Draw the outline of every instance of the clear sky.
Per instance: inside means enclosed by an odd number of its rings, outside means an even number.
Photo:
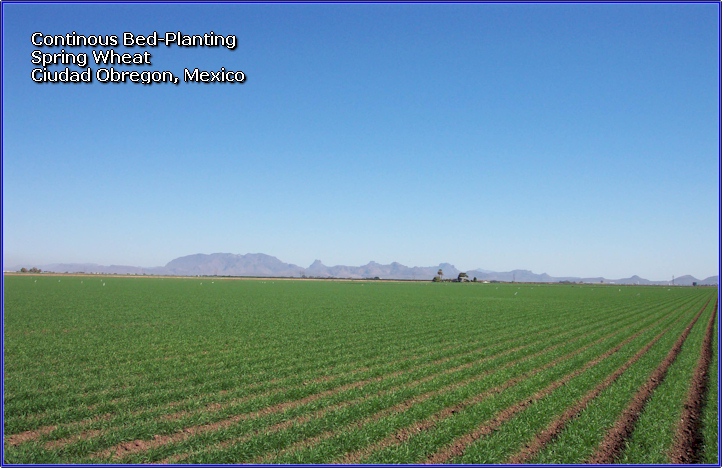
[[[158,266],[180,256],[198,253],[265,253],[304,267],[320,258],[326,265],[400,262],[411,267],[450,262],[460,269],[528,270],[555,275],[626,277],[635,274],[657,281],[688,274],[701,278],[717,274],[719,209],[719,3],[673,4],[3,4],[3,253],[5,266],[69,262]],[[86,35],[173,33],[237,35],[237,48],[116,47],[117,52],[151,52],[152,65],[115,65],[116,70],[169,70],[182,79],[179,85],[104,84],[94,79],[92,84],[41,84],[31,81],[32,51],[88,53],[103,47],[36,47],[30,42],[33,32],[62,36],[73,31]],[[244,84],[182,83],[183,68],[242,70],[248,76]],[[47,66],[57,72],[69,65]]]

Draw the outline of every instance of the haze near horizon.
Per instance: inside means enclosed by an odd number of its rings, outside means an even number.
[[[671,4],[24,4],[3,2],[3,265],[85,263],[160,266],[177,257],[197,253],[264,253],[303,267],[320,258],[326,265],[363,265],[371,261],[423,267],[447,262],[464,271],[479,268],[497,271],[521,269],[558,276],[665,279],[688,274],[702,279],[719,273],[719,3]],[[152,66],[115,66],[123,70],[169,70],[182,77],[184,68],[242,70],[248,79],[242,84],[37,84],[30,79],[33,32],[49,34],[119,35],[172,31],[237,35],[237,48],[116,47],[117,52],[152,52]],[[47,70],[81,69],[75,65],[55,64]],[[64,49],[91,55],[92,47]]]

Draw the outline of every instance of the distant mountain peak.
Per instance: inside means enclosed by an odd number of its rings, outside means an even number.
[[[162,267],[106,266],[94,264],[53,264],[36,266],[45,271],[56,272],[154,275],[205,276],[293,277],[308,276],[322,278],[340,278],[359,279],[368,278],[422,280],[431,280],[438,275],[438,270],[442,268],[444,280],[457,277],[460,272],[455,266],[449,263],[441,263],[437,266],[419,267],[408,267],[397,262],[382,264],[372,261],[362,266],[326,266],[318,258],[306,269],[293,264],[284,263],[276,257],[261,253],[236,254],[226,253],[198,254],[184,256],[174,259]],[[629,278],[619,279],[607,279],[600,277],[552,277],[545,273],[536,274],[529,270],[518,269],[507,272],[497,272],[480,269],[466,271],[469,278],[476,278],[480,281],[526,282],[553,283],[561,282],[606,283],[652,285],[670,285],[672,280],[651,281],[635,275]],[[675,278],[674,285],[718,285],[719,280],[717,275],[700,280],[688,275]],[[13,270],[20,270],[21,266],[16,266]]]

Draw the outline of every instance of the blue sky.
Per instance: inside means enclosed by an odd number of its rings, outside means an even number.
[[[401,262],[422,267],[448,261],[463,270],[478,268],[503,271],[520,268],[557,275],[625,277],[635,274],[658,281],[687,273],[702,278],[718,273],[719,175],[719,3],[673,4],[26,4],[3,2],[3,265],[79,262],[156,266],[188,253],[262,252],[304,267],[319,258],[327,265]],[[31,81],[31,34],[38,31],[48,34],[120,35],[124,32],[237,35],[238,48],[114,48],[119,52],[152,52],[152,65],[115,67],[126,70],[168,70],[181,77],[185,68],[242,70],[248,77],[245,84],[38,84]],[[92,48],[65,48],[66,52],[91,52]]]

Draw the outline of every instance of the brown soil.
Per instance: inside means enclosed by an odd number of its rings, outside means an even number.
[[[39,438],[44,435],[46,435],[55,430],[58,426],[46,426],[41,428],[33,430],[23,432],[18,434],[7,436],[5,439],[6,443],[11,446],[17,446],[25,442],[35,440]]]
[[[678,427],[670,458],[671,462],[675,464],[693,464],[700,463],[701,452],[703,445],[703,440],[701,430],[701,419],[703,408],[707,395],[709,383],[709,375],[708,371],[712,360],[712,345],[713,333],[718,305],[717,300],[714,309],[708,322],[704,340],[701,348],[700,357],[696,367]]]
[[[270,390],[262,394],[249,395],[234,399],[221,403],[212,403],[207,405],[204,409],[199,412],[203,413],[221,410],[230,406],[245,402],[253,398],[268,396],[280,391],[290,390],[289,386],[276,389]],[[165,421],[174,421],[193,414],[191,411],[182,411],[171,414],[167,414],[159,418]],[[319,384],[331,381],[336,376],[326,375],[304,381],[304,385],[313,384]],[[372,370],[372,367],[365,366],[345,373],[353,375],[358,374]],[[388,363],[389,364],[422,358],[424,354],[408,357]],[[190,401],[190,398],[185,400],[172,403],[167,405],[167,407],[174,407]],[[452,355],[439,360],[432,363],[443,363],[454,358],[459,355]],[[459,354],[460,356],[477,352],[488,347],[481,347],[481,348]],[[386,376],[393,377],[399,374],[399,371]],[[419,365],[412,368],[413,370],[426,365]],[[221,391],[219,394],[224,395],[229,391]],[[278,378],[269,382],[281,382]],[[358,383],[366,382],[370,382],[370,380],[363,380]],[[385,377],[377,377],[381,380]]]
[[[312,415],[305,416],[290,420],[281,422],[264,429],[264,433],[278,432],[289,428],[296,424],[302,424],[332,409],[325,409]],[[251,434],[245,435],[242,437],[224,441],[214,445],[218,448],[225,448],[235,444],[239,444],[249,440],[253,437],[259,435],[261,431],[258,430]],[[190,456],[193,452],[186,452],[188,453],[176,454],[157,463],[159,464],[175,464]]]
[[[83,440],[99,436],[105,432],[99,429],[97,430],[92,430],[84,431],[79,434],[74,435],[69,437],[47,442],[45,445],[46,449],[52,450],[54,449],[58,449],[66,445],[74,443]]]
[[[254,412],[239,415],[216,422],[199,426],[189,427],[171,436],[162,437],[158,435],[152,440],[138,440],[128,443],[123,443],[93,455],[93,457],[105,458],[112,456],[117,459],[122,458],[129,454],[140,452],[163,445],[181,441],[193,435],[225,428],[241,420],[256,418],[275,413],[279,413],[337,393],[356,388],[360,388],[367,384],[403,374],[406,371],[399,371],[386,375],[356,382],[318,393],[299,400],[279,404]],[[451,372],[456,370],[473,366],[474,363],[467,363],[445,372]],[[491,358],[485,357],[481,362]],[[433,379],[432,376],[425,379]]]
[[[337,393],[351,389],[360,388],[367,384],[402,375],[411,370],[402,370],[385,375],[359,381],[315,394],[299,400],[283,403],[257,411],[239,415],[215,422],[186,428],[172,435],[166,436],[156,435],[153,440],[138,440],[119,444],[114,447],[95,453],[91,457],[100,458],[113,457],[117,459],[152,448],[185,440],[192,435],[213,431],[227,427],[242,420],[256,418],[275,413],[279,413]],[[442,373],[450,373],[471,367],[478,363],[522,349],[523,345],[511,350],[507,350],[496,355],[485,357],[480,360],[461,365],[445,371]],[[187,414],[181,412],[164,417],[164,420],[171,420],[175,417],[181,418]],[[435,365],[451,360],[455,355],[434,361]],[[436,375],[423,378],[419,382],[433,379]],[[411,368],[416,369],[426,365],[422,364]],[[323,377],[319,380],[326,381],[328,377]],[[459,355],[469,354],[474,352],[465,352]],[[478,350],[482,350],[488,347],[482,347]]]
[[[654,340],[650,342],[593,389],[571,407],[566,410],[561,416],[542,431],[524,448],[519,452],[508,459],[507,464],[522,464],[531,459],[563,430],[569,421],[577,417],[581,411],[585,409],[590,401],[591,401],[620,377],[629,367],[640,359],[660,338],[664,334],[660,333]]]
[[[372,453],[389,446],[396,445],[407,440],[412,436],[435,426],[437,422],[452,415],[493,395],[499,393],[539,372],[551,367],[581,352],[590,347],[615,335],[614,332],[579,349],[515,378],[509,380],[503,384],[451,407],[444,409],[433,416],[427,419],[400,430],[383,440],[377,443],[345,455],[342,459],[336,462],[347,464],[357,463]],[[585,366],[590,368],[644,332],[640,331],[627,339],[613,349],[589,363]],[[503,413],[499,415],[499,424],[504,422],[521,409],[517,409],[509,415]],[[536,394],[525,406],[539,398]],[[555,389],[565,383],[553,384]],[[440,456],[441,462],[445,462],[447,458]],[[580,373],[585,370],[579,370],[575,373]],[[552,392],[552,389],[547,389],[546,392]],[[570,375],[566,380],[573,379]],[[440,394],[447,390],[440,390]],[[542,353],[549,351],[545,349]]]
[[[587,462],[591,464],[612,464],[624,448],[625,442],[631,434],[640,414],[653,393],[666,376],[667,371],[677,357],[692,328],[708,305],[708,301],[683,332],[665,358],[654,371],[635,395],[629,405],[614,425],[608,432],[595,453]]]
[[[38,433],[39,430],[30,431],[19,434],[6,437],[6,441],[10,444],[18,445],[26,441],[34,440],[45,434],[46,434],[58,427],[53,427],[50,431]],[[276,389],[260,395],[246,396],[240,398],[232,399],[221,404],[210,404],[203,412],[207,412],[211,410],[219,410],[229,406],[244,402],[253,397],[257,397],[269,395],[278,390]],[[483,346],[472,350],[455,354],[430,362],[433,364],[441,364],[457,357],[477,353],[489,348],[489,346]],[[158,420],[167,421],[174,421],[193,414],[192,412],[186,411],[181,411],[160,416]],[[310,380],[304,384],[328,382],[335,377],[327,375]],[[170,409],[187,403],[196,397],[181,400],[164,405],[165,408]],[[425,356],[425,354],[419,354],[400,359],[389,363],[403,362],[408,360],[419,359]],[[347,373],[354,374],[369,371],[372,367],[362,367]],[[129,401],[130,399],[126,397],[113,399],[111,402],[116,404]],[[469,364],[460,366],[446,372],[451,372],[471,366],[478,362],[474,362]],[[512,353],[524,347],[521,346],[514,349],[503,352],[504,354]],[[88,420],[75,423],[70,424],[79,427],[83,424],[87,424]],[[219,392],[219,395],[224,395],[228,393],[227,389]],[[131,413],[134,415],[143,413],[146,411],[139,411]],[[399,372],[388,375],[388,377],[397,376]],[[426,365],[422,364],[412,368],[412,370]],[[447,346],[441,350],[453,348],[455,346]],[[269,382],[279,382],[279,379],[274,379]],[[280,388],[283,390],[289,388]]]
[[[23,443],[36,440],[50,433],[58,428],[57,424],[52,426],[47,426],[37,429],[23,432],[18,434],[6,436],[5,439],[6,444],[13,446],[17,446]],[[71,423],[70,426],[74,428],[92,424],[103,420],[108,421],[114,416],[111,414],[104,414],[102,415],[98,415],[94,417]]]
[[[261,396],[270,395],[280,390],[276,389],[262,394],[250,395],[230,400],[223,403],[211,403],[203,408],[202,413],[220,410],[229,406],[245,402],[253,398],[257,398]],[[174,421],[193,414],[193,412],[187,411],[181,411],[164,415],[158,418],[164,421]],[[27,434],[21,434],[13,436],[11,441],[19,441],[20,443],[38,438],[40,435],[33,432],[26,432]],[[489,347],[484,346],[474,350],[436,360],[432,363],[440,364],[450,360],[459,355],[460,356],[477,352]],[[56,448],[62,447],[65,444],[75,442],[78,437],[68,437],[49,444]],[[322,376],[305,382],[305,384],[327,382],[334,378],[331,376]],[[170,403],[164,407],[171,409],[192,400],[194,398],[189,398],[183,400]],[[472,366],[478,362],[473,362],[445,371],[448,373]],[[364,367],[355,370],[351,373],[357,373],[368,371],[371,367]],[[178,433],[195,433],[191,427]],[[225,390],[218,393],[223,396],[229,392]],[[385,378],[379,376],[377,379],[363,381],[368,382]],[[411,359],[419,358],[424,355],[414,355]],[[401,373],[399,371],[387,376],[395,376]],[[502,352],[505,353],[511,353],[518,349]],[[78,424],[87,424],[89,421],[83,421]],[[274,378],[273,382],[281,381]],[[486,357],[483,361],[493,357]],[[97,454],[104,454],[108,451],[99,453]],[[417,368],[425,365],[420,365],[414,368]],[[127,400],[126,397],[120,400]],[[98,436],[95,432],[93,436]],[[139,414],[144,411],[138,411]]]
[[[250,395],[228,400],[222,404],[218,403],[211,403],[204,406],[202,412],[208,412],[221,409],[226,407],[244,402],[254,398],[270,395],[279,390],[271,390],[262,394]],[[187,411],[178,411],[178,412],[162,415],[157,418],[161,421],[174,421],[193,414]],[[70,426],[79,427],[95,422],[101,419],[109,420],[112,416],[110,413],[105,415],[69,424]],[[169,410],[194,400],[197,397],[191,397],[183,400],[167,403],[162,407]],[[75,437],[69,437],[57,441],[62,443],[47,442],[57,449],[65,444],[74,442],[78,439]],[[96,433],[93,429],[86,432],[94,432],[92,436],[97,436],[108,433],[109,429],[105,429]],[[140,410],[129,413],[132,415],[140,415],[148,412],[148,410]],[[119,402],[130,401],[130,397],[113,400]],[[228,394],[228,390],[224,390],[217,392],[220,396]],[[275,382],[280,380],[271,380]]]
[[[204,413],[219,410],[248,401],[253,398],[268,396],[280,391],[289,390],[289,386],[270,390],[264,393],[245,396],[228,400],[221,403],[212,403],[207,405],[199,412]],[[175,421],[194,414],[192,411],[178,411],[180,412],[171,413],[158,417],[158,420],[165,421]],[[202,396],[194,396],[178,401],[167,403],[163,407],[169,410],[188,403]],[[325,375],[306,381],[304,385],[315,383],[322,383],[330,381],[336,377],[329,375]],[[477,349],[459,354],[446,357],[435,362],[443,363],[459,355],[463,355],[478,352],[488,347],[486,346]],[[371,370],[371,367],[366,366],[350,371],[344,374],[356,374],[365,372]],[[122,397],[111,400],[110,403],[115,404],[132,401],[130,397]],[[423,354],[403,358],[391,363],[402,362],[406,360],[418,359],[424,357]],[[277,378],[266,381],[266,384],[276,384],[282,381]],[[229,390],[223,390],[218,392],[219,397],[228,394]],[[133,412],[132,415],[139,415],[148,411],[142,411]],[[177,381],[182,382],[179,378]]]
[[[481,395],[475,397],[456,406],[444,410],[427,420],[412,425],[406,428],[400,430],[396,433],[377,443],[345,455],[338,463],[349,464],[357,463],[374,452],[389,446],[395,445],[405,441],[412,436],[430,428],[434,426],[436,422],[447,416],[451,415],[459,411],[468,406],[481,401],[493,394],[504,390],[513,385],[518,383],[522,379],[513,379]],[[595,364],[618,350],[623,346],[633,340],[645,331],[650,329],[666,318],[661,318],[643,330],[630,337],[599,359]],[[552,365],[548,364],[540,368],[528,372],[523,378],[528,377],[553,365],[574,354],[570,354],[555,361]],[[614,335],[615,333],[609,335],[573,353],[576,354],[593,345]],[[594,364],[589,364],[589,366],[594,366]]]
[[[624,340],[616,346],[572,372],[529,397],[504,410],[500,411],[494,418],[480,426],[472,432],[462,436],[446,447],[436,453],[429,455],[423,463],[432,464],[442,464],[455,457],[463,455],[469,445],[479,439],[490,434],[518,413],[537,401],[549,395],[554,391],[568,382],[609,357],[615,353],[642,333],[641,331]],[[662,337],[667,330],[665,330],[648,343],[645,347],[650,347]]]
[[[95,457],[109,457],[121,458],[126,455],[144,451],[148,449],[183,440],[192,435],[230,426],[238,421],[284,411],[290,408],[296,407],[332,394],[350,389],[364,386],[365,384],[396,376],[409,371],[409,370],[392,373],[379,377],[358,381],[313,395],[300,400],[284,403],[254,412],[236,416],[214,423],[187,428],[172,435],[157,435],[151,440],[139,440],[123,443],[93,455]],[[41,429],[7,437],[5,442],[15,445],[35,439],[54,430],[57,427],[48,427],[47,432]],[[48,447],[57,448],[69,443],[100,434],[100,430],[89,430],[78,435],[47,443]],[[279,425],[279,430],[292,423],[298,423],[308,420],[307,416],[271,426],[266,431],[274,429]],[[470,367],[479,362],[488,360],[493,357],[486,357],[476,362],[461,365],[443,372],[449,373]],[[169,415],[161,418],[168,419],[181,418],[186,413],[180,412],[175,415]],[[403,430],[399,435],[394,435],[399,441],[408,438]],[[407,408],[414,404],[413,399],[398,406]],[[210,404],[209,409],[226,407],[226,405]],[[511,353],[524,347],[517,348],[503,352],[499,355]],[[453,356],[434,361],[441,363],[450,360]],[[320,377],[317,381],[327,381],[329,377]],[[417,433],[424,429],[421,425],[413,433]],[[433,378],[427,377],[418,381],[425,381]],[[473,353],[472,351],[458,354],[462,355]],[[168,407],[174,407],[177,403],[173,403]],[[414,399],[423,399],[422,395]],[[451,410],[452,415],[457,411]],[[483,347],[474,351],[487,348]]]
[[[359,428],[370,422],[398,412],[402,412],[415,405],[437,395],[452,391],[501,369],[489,370],[461,381],[446,386],[440,389],[428,392],[414,397],[388,408],[347,426],[347,428]],[[495,358],[506,355],[518,350],[518,348],[499,353],[482,359],[475,362],[462,365],[437,374],[428,376],[404,385],[406,387],[430,381],[440,375],[452,373]],[[275,456],[280,456],[306,447],[310,447],[321,441],[337,434],[338,430],[325,432],[319,435],[305,439],[279,451]],[[513,361],[506,364],[501,368],[508,368],[520,362],[543,354],[561,346],[563,344],[558,344],[522,358]],[[343,461],[347,464],[362,457],[360,452],[349,455],[350,461]],[[266,458],[263,454],[254,460],[254,464],[262,463]],[[395,391],[398,387],[377,394],[382,394]]]
[[[216,403],[208,404],[201,412],[205,413],[211,411],[218,410],[247,401],[251,399],[270,395],[276,392],[287,390],[291,388],[287,387],[268,391],[262,394],[256,394],[228,400],[222,403]],[[48,433],[57,428],[57,425],[46,431],[36,430],[24,432],[16,435],[6,436],[6,442],[15,446],[25,442],[34,440]],[[174,421],[193,414],[194,413],[185,410],[160,416],[158,419],[162,421]],[[172,409],[192,401],[200,396],[194,396],[178,401],[167,403],[163,407],[167,409]],[[68,424],[76,427],[86,425],[90,422],[96,422],[99,418],[106,419],[111,418],[106,415],[77,422],[72,422]],[[335,377],[326,375],[311,379],[303,384],[328,382]],[[119,404],[129,402],[133,399],[127,397],[121,397],[108,401],[112,404]],[[347,372],[354,374],[369,371],[371,367],[363,367]],[[411,356],[397,361],[403,361],[407,359],[415,359],[423,357],[424,355]],[[275,378],[266,382],[266,385],[270,383],[275,384],[282,380]],[[139,415],[148,411],[144,410],[140,411],[132,412],[131,415]],[[221,396],[227,394],[229,390],[223,390],[218,393]],[[452,355],[441,360],[442,362],[453,358],[457,355]],[[76,441],[71,437],[57,441]],[[471,353],[481,350],[487,347],[482,347],[473,351],[460,354]],[[182,382],[179,378],[177,381]]]
[[[137,440],[120,444],[113,447],[92,455],[95,458],[106,458],[110,456],[117,458],[122,458],[127,455],[136,453],[168,444],[182,441],[196,434],[204,433],[226,428],[242,420],[259,418],[270,414],[279,413],[348,390],[362,387],[368,384],[404,373],[400,371],[385,376],[372,378],[347,384],[336,388],[320,392],[295,401],[285,402],[256,411],[238,415],[208,424],[188,427],[172,435],[156,435],[153,440]]]
[[[502,384],[450,407],[443,409],[427,419],[413,424],[400,430],[377,443],[347,454],[338,462],[344,464],[353,464],[357,463],[374,452],[404,442],[412,436],[432,428],[437,422],[470,406],[478,403],[513,386],[535,374],[556,364],[610,337],[611,334],[557,359],[542,366],[509,380]],[[439,395],[453,390],[480,378],[476,377],[465,381],[409,400],[396,407],[404,407],[394,410],[403,411],[415,404],[435,395]],[[533,356],[539,356],[556,348],[563,344],[559,344],[540,351]],[[507,368],[528,359],[534,357],[528,356],[512,362],[504,367]],[[486,375],[499,370],[490,370]]]

